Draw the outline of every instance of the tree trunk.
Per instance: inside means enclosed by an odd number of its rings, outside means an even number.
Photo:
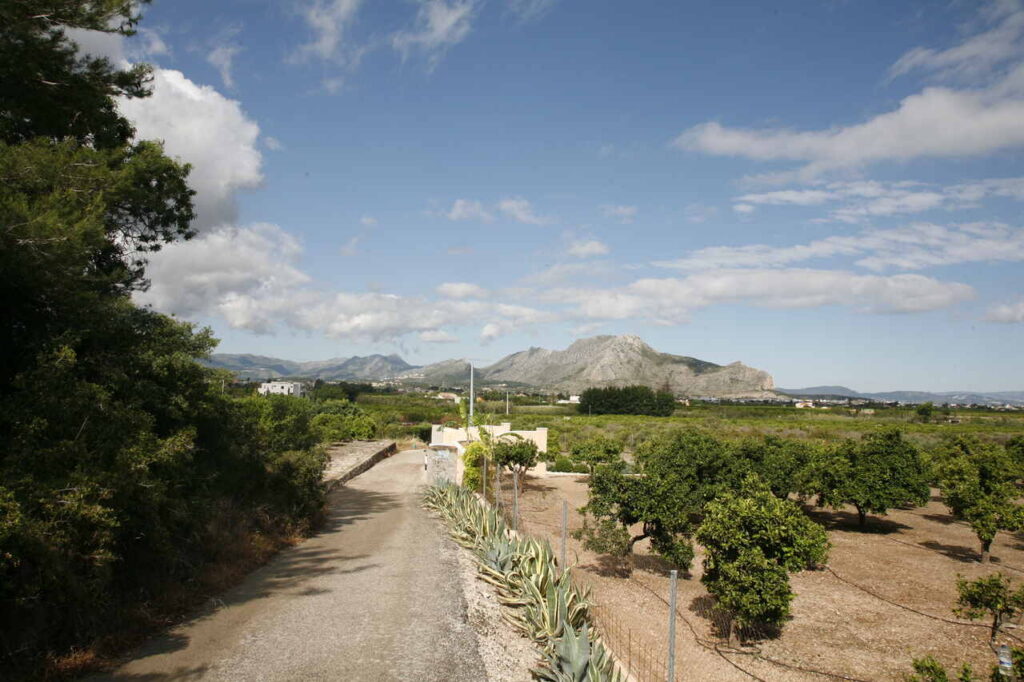
[[[739,632],[734,619],[730,616],[728,619],[727,630],[728,628],[727,637],[728,646],[733,649],[737,649],[740,647]]]
[[[859,528],[862,530],[866,527],[866,511],[862,509],[859,505],[857,508]]]
[[[993,619],[991,626],[990,633],[990,642],[994,643],[1001,628],[1001,617],[997,614]]]
[[[992,539],[987,540],[982,540],[981,547],[981,563],[985,564],[989,563],[990,557],[990,548],[992,543]]]

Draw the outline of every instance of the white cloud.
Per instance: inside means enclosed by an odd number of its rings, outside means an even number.
[[[733,209],[737,214],[742,215],[748,215],[753,213],[756,211],[756,207],[750,204],[744,203],[738,203],[733,205]]]
[[[272,151],[279,151],[284,149],[284,145],[280,140],[275,137],[271,136],[264,136],[263,139],[264,146],[268,149]]]
[[[946,80],[968,84],[963,88],[929,87],[902,100],[897,108],[856,124],[835,126],[822,130],[750,129],[726,127],[715,121],[691,127],[674,140],[675,147],[717,155],[742,157],[762,161],[792,161],[805,163],[798,170],[761,176],[765,180],[812,178],[831,170],[863,166],[874,162],[979,156],[1024,146],[1024,5],[1018,0],[995,0],[984,4],[980,13],[980,29],[949,49],[918,47],[904,54],[889,70],[890,79],[918,71]]]
[[[224,44],[213,49],[207,56],[207,62],[216,68],[221,77],[223,83],[227,88],[232,89],[236,86],[233,76],[233,63],[235,58],[242,48],[236,45],[228,44]]]
[[[608,260],[592,260],[584,262],[561,263],[550,266],[538,272],[527,275],[522,278],[523,282],[531,286],[550,287],[567,283],[575,284],[583,280],[601,279],[613,275],[617,270],[616,266]],[[556,295],[552,300],[558,300]]]
[[[220,315],[233,327],[266,333],[273,328],[277,311],[272,303],[287,299],[289,292],[309,282],[309,277],[295,267],[302,250],[297,239],[273,224],[258,224],[247,228],[224,228],[201,235],[191,240],[171,243],[150,256],[147,275],[153,283],[148,291],[136,294],[136,300],[164,312],[185,317]]]
[[[551,219],[536,215],[530,202],[523,198],[519,197],[502,199],[498,204],[498,209],[507,216],[521,223],[536,225],[544,225],[552,223]]]
[[[378,221],[374,216],[365,215],[360,218],[360,224],[365,227],[370,228],[375,227],[378,223]]]
[[[942,187],[933,187],[913,182],[886,183],[869,181],[819,183],[811,189],[791,189],[747,194],[736,197],[734,201],[746,206],[767,205],[815,206],[832,203],[843,204],[829,212],[831,219],[852,223],[871,217],[915,213],[938,209],[951,210],[976,206],[979,201],[994,197],[1024,199],[1024,177],[986,179]]]
[[[454,343],[459,341],[458,337],[446,332],[438,330],[428,330],[420,333],[418,336],[419,340],[429,343]]]
[[[437,287],[438,294],[444,297],[457,299],[472,298],[483,298],[487,296],[487,290],[476,284],[461,282],[455,283],[443,283]]]
[[[414,51],[422,52],[427,59],[429,68],[434,68],[449,48],[461,42],[470,32],[478,0],[421,0],[414,28],[396,33],[391,38],[392,46],[406,58]]]
[[[991,307],[988,312],[985,319],[989,321],[1001,323],[1024,323],[1024,299],[1013,303],[1008,303],[998,304]]]
[[[812,131],[730,128],[714,122],[700,124],[680,134],[673,143],[677,148],[722,156],[731,156],[763,161],[798,161],[806,164],[795,173],[798,178],[809,179],[831,170],[860,166],[881,161],[906,161],[919,158],[958,157],[977,156],[1024,146],[1024,68],[1019,67],[991,87],[978,90],[957,90],[933,86],[903,99],[897,109],[874,117],[863,123]]]
[[[451,221],[478,220],[484,222],[491,222],[495,219],[484,207],[479,201],[463,199],[456,199],[448,212],[444,214]]]
[[[510,10],[520,21],[525,22],[532,21],[540,18],[554,7],[558,0],[508,0],[508,6]]]
[[[126,37],[119,34],[75,28],[65,28],[65,35],[78,45],[80,51],[94,57],[108,58],[114,65],[122,65],[131,60],[145,60],[170,54],[170,49],[158,31],[150,28],[139,28],[135,36]]]
[[[902,55],[892,66],[889,71],[890,78],[895,78],[914,71],[932,72],[943,78],[977,78],[987,75],[996,67],[1020,56],[1022,51],[1022,38],[1024,34],[1024,12],[1016,0],[1003,3],[989,3],[988,20],[1000,22],[978,34],[969,37],[959,45],[943,50],[921,47],[917,47]]]
[[[361,5],[361,0],[310,0],[298,11],[313,33],[313,39],[299,47],[295,55],[297,60],[304,60],[314,57],[324,60],[336,60],[347,61],[344,51],[347,31],[354,21]]]
[[[883,313],[900,313],[919,312],[945,308],[973,297],[974,290],[965,284],[942,281],[916,274],[902,274],[889,276],[861,275],[844,271],[804,269],[722,269],[679,278],[641,279],[623,288],[604,290],[579,290],[576,299],[580,316],[596,319],[621,319],[641,317],[665,324],[676,324],[687,321],[693,311],[718,304],[741,304],[770,308],[804,308],[831,305],[847,306],[862,312]]]
[[[889,230],[867,230],[855,235],[838,235],[798,245],[780,247],[758,244],[733,247],[710,247],[698,250],[681,259],[655,262],[657,266],[691,270],[750,267],[755,268],[778,267],[809,260],[844,256],[858,258],[855,265],[877,271],[891,268],[914,269],[974,262],[1024,262],[1024,229],[1000,224],[970,224],[945,227],[929,223],[915,223],[908,226]]]
[[[603,255],[609,253],[609,247],[603,242],[596,240],[579,240],[571,243],[568,249],[568,253],[573,256],[580,258],[585,258]]]
[[[168,154],[193,165],[189,185],[198,192],[195,201],[197,217],[194,227],[201,229],[233,223],[236,217],[235,194],[240,190],[258,187],[262,180],[261,154],[258,148],[259,126],[242,111],[239,102],[224,97],[212,87],[196,85],[179,71],[158,68],[154,72],[153,95],[147,98],[118,100],[118,106],[126,117],[135,125],[138,138],[163,140]]]
[[[629,224],[633,222],[637,214],[638,210],[636,206],[622,205],[602,205],[601,209],[604,216],[610,218],[614,219],[624,224]]]

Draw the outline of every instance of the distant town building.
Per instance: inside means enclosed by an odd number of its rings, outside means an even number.
[[[299,382],[277,381],[266,382],[261,384],[257,391],[259,395],[290,395],[300,397],[306,393],[303,384]]]
[[[435,399],[455,402],[459,402],[460,398],[457,394],[449,392],[442,392],[435,395]]]
[[[580,395],[570,395],[568,399],[564,399],[556,400],[557,404],[580,404]]]

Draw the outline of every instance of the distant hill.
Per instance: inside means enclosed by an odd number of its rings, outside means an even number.
[[[721,365],[687,356],[657,352],[636,335],[598,336],[578,340],[562,351],[535,347],[509,355],[486,367],[477,367],[475,376],[478,387],[500,385],[577,393],[587,388],[641,384],[658,389],[666,387],[678,395],[730,398],[772,398],[776,396],[858,398],[883,402],[919,403],[923,402],[996,405],[1024,405],[1024,390],[983,393],[963,391],[941,392],[900,391],[864,393],[840,385],[825,385],[794,389],[775,389],[772,377],[766,372],[737,362]],[[469,382],[469,362],[463,359],[451,359],[423,366],[411,365],[396,354],[343,357],[311,362],[298,362],[257,355],[214,354],[206,364],[210,366],[230,370],[243,380],[289,377],[352,381],[376,381],[390,378],[410,385],[433,386],[466,386]]]
[[[372,355],[363,357],[337,358],[321,361],[297,362],[262,356],[251,355],[213,354],[205,364],[211,367],[229,370],[241,379],[260,379],[290,377],[303,377],[339,381],[370,381],[393,377],[399,373],[415,368],[397,355]]]
[[[895,402],[913,404],[932,402],[936,404],[952,403],[959,404],[1000,405],[1024,405],[1024,391],[1016,391],[983,393],[962,391],[942,392],[901,391],[863,393],[841,386],[816,386],[806,388],[794,389],[778,388],[778,393],[795,397],[836,397],[857,398],[882,402]]]
[[[564,350],[533,348],[507,356],[488,367],[477,367],[475,377],[479,386],[501,385],[579,393],[585,388],[642,384],[655,388],[667,387],[679,395],[721,397],[772,397],[773,380],[769,374],[737,362],[724,366],[691,357],[658,352],[636,336],[598,336],[578,340]],[[311,362],[295,362],[267,356],[216,354],[207,362],[209,366],[228,370],[245,379],[293,377],[367,381],[393,378],[413,385],[468,385],[470,364],[466,360],[454,359],[423,366],[413,366],[396,355],[376,355]]]
[[[641,384],[656,388],[666,387],[679,395],[726,397],[771,397],[773,378],[766,372],[748,367],[738,362],[723,366],[690,357],[657,352],[636,335],[598,336],[578,340],[564,350],[534,348],[507,356],[494,364],[480,370],[483,380],[489,383],[506,383],[534,386],[569,392],[579,392],[587,388]]]

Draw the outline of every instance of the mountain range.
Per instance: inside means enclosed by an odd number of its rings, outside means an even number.
[[[297,362],[264,356],[245,354],[213,354],[204,364],[216,368],[229,370],[239,378],[249,380],[291,377],[317,378],[326,380],[363,381],[375,381],[392,377],[414,367],[397,355],[372,355],[363,357],[335,358],[321,361]]]
[[[772,397],[773,379],[768,373],[737,362],[724,366],[694,358],[655,351],[637,336],[599,336],[578,340],[564,350],[533,348],[507,356],[487,367],[476,368],[475,379],[481,385],[509,385],[577,393],[589,387],[620,386],[639,384],[668,389],[680,395],[723,397]],[[463,385],[468,383],[470,364],[464,360],[448,360],[420,367],[408,364],[397,355],[342,358],[312,362],[296,362],[263,356],[215,354],[207,361],[208,366],[230,370],[241,379],[293,377],[364,381],[389,379],[413,385]]]
[[[636,335],[598,336],[578,340],[564,350],[552,350],[536,347],[509,355],[488,366],[475,368],[475,379],[479,386],[501,385],[577,393],[589,387],[618,386],[642,384],[658,389],[665,387],[679,395],[731,398],[773,398],[781,394],[796,397],[821,397],[828,396],[865,399],[886,402],[1024,405],[1024,391],[980,392],[958,391],[937,393],[914,391],[862,393],[843,386],[818,386],[796,389],[775,388],[771,374],[737,362],[721,365],[690,357],[656,351]],[[395,354],[343,357],[320,361],[298,362],[257,355],[214,354],[206,362],[208,366],[229,370],[242,379],[260,379],[294,377],[349,381],[370,381],[391,380],[410,385],[465,386],[469,381],[470,362],[462,359],[451,359],[423,366],[411,365]]]

